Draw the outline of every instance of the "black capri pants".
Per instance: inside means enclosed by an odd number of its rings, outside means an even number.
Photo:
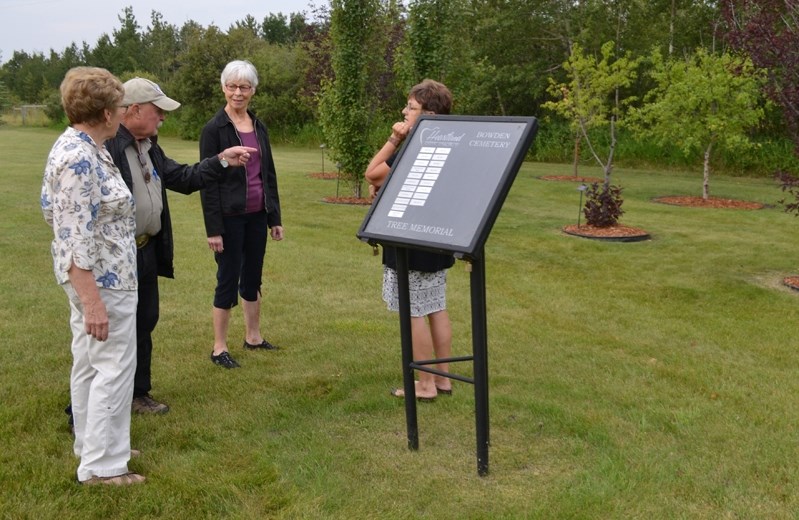
[[[214,255],[218,267],[217,274],[217,284],[214,297],[214,307],[222,309],[230,309],[238,304],[237,291],[245,301],[257,301],[261,286],[263,265],[268,231],[266,211],[223,217],[225,231],[223,235],[223,251]]]

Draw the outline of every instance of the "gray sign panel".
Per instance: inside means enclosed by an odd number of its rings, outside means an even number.
[[[439,251],[452,252],[457,257],[472,257],[483,245],[537,130],[537,120],[533,117],[421,116],[405,143],[357,235],[363,241]]]

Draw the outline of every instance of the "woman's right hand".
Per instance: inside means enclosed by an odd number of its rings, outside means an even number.
[[[92,271],[79,268],[73,262],[68,271],[68,275],[70,283],[78,297],[83,308],[83,314],[85,333],[101,342],[107,340],[109,332],[109,319],[106,306],[101,296]]]
[[[108,340],[109,328],[109,320],[105,304],[98,294],[97,298],[84,305],[84,324],[86,333],[101,342]]]
[[[392,127],[392,137],[396,138],[401,142],[405,139],[410,131],[411,127],[407,122],[402,121],[395,123]]]
[[[222,253],[224,248],[223,247],[223,240],[221,235],[217,236],[208,237],[207,240],[210,250],[216,253]]]

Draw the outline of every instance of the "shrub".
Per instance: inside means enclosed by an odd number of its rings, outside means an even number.
[[[586,202],[584,208],[584,214],[588,224],[597,227],[610,227],[616,225],[619,219],[624,212],[621,208],[623,203],[622,194],[623,188],[616,186],[603,183],[593,183],[586,191]]]
[[[785,171],[779,171],[774,175],[781,184],[780,188],[783,192],[787,192],[794,200],[791,202],[782,199],[778,202],[783,205],[785,212],[792,213],[796,216],[799,216],[799,178]]]

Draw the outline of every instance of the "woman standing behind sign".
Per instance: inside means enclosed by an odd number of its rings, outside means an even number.
[[[414,361],[419,361],[431,359],[443,359],[451,357],[451,324],[446,308],[446,270],[454,264],[454,256],[415,250],[408,250],[412,340]],[[452,102],[452,94],[446,86],[433,80],[427,79],[411,88],[407,104],[402,111],[404,120],[393,125],[391,134],[386,143],[372,159],[366,170],[365,177],[371,186],[370,191],[377,189],[383,184],[397,155],[397,151],[421,114],[450,114]],[[391,247],[383,247],[384,274],[383,279],[383,298],[389,310],[399,311],[398,284],[396,268],[396,250]],[[432,401],[438,393],[451,394],[451,382],[449,378],[421,371],[415,387],[416,398],[421,401]],[[397,397],[404,397],[403,389],[394,389],[390,393]],[[441,363],[436,367],[443,372],[449,372],[448,363]]]

